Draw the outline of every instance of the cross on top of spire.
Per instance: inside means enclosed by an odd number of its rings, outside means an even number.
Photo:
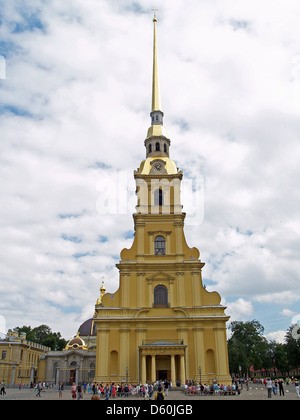
[[[156,15],[156,11],[160,10],[156,8],[154,8],[152,9],[154,13],[153,22],[156,22],[157,20]]]

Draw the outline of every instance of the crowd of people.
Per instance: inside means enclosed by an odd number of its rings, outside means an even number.
[[[108,383],[110,384],[86,383],[75,386],[75,384],[71,387],[72,399],[81,399],[85,393],[90,394],[92,399],[103,399],[107,400],[120,397],[133,396],[145,399],[165,399],[173,385],[170,381],[157,381],[153,383],[139,384],[134,385],[130,384],[122,384]],[[182,391],[187,395],[239,395],[243,389],[249,390],[249,385],[264,385],[267,391],[268,398],[271,398],[272,394],[277,395],[284,396],[284,386],[294,386],[298,397],[300,397],[299,384],[299,380],[295,378],[285,380],[281,379],[259,378],[260,379],[242,378],[237,379],[233,379],[230,385],[214,383],[210,384],[203,384],[196,381],[187,381],[181,387]]]
[[[121,384],[110,383],[104,384],[100,383],[86,382],[77,384],[73,383],[71,387],[71,398],[74,400],[81,400],[86,393],[92,399],[104,399],[106,400],[123,397],[133,397],[142,398],[146,400],[153,399],[158,400],[166,397],[173,386],[172,382],[167,380],[163,381],[157,381],[153,383],[137,384]],[[233,379],[231,385],[220,384],[215,381],[211,384],[203,384],[200,382],[188,380],[186,383],[180,386],[183,393],[187,395],[239,395],[243,389],[249,391],[250,386],[260,386],[265,388],[267,392],[267,397],[270,398],[274,395],[284,396],[286,388],[294,387],[297,395],[300,399],[299,379],[295,378],[278,379],[264,378],[240,378]],[[52,383],[39,382],[33,387],[37,397],[41,397],[41,392],[49,388],[57,387]],[[59,381],[58,387],[59,399],[63,397],[64,383]],[[6,395],[5,382],[0,383],[1,396]],[[19,390],[22,390],[22,383],[19,383]],[[181,384],[177,383],[175,389]]]
[[[85,393],[90,394],[92,399],[103,399],[107,400],[119,397],[131,397],[133,396],[142,398],[146,400],[153,399],[164,399],[172,385],[169,381],[165,380],[166,381],[156,381],[155,383],[137,384],[119,384],[111,383],[107,384],[89,383],[78,384],[77,387],[74,382],[71,387],[71,391],[72,399],[76,399],[78,400],[82,398]]]
[[[249,391],[249,384],[265,386],[268,398],[272,398],[272,394],[275,395],[279,394],[280,396],[284,396],[284,387],[292,385],[295,389],[297,396],[300,397],[299,380],[296,378],[287,378],[284,380],[281,378],[277,379],[265,378],[240,378],[236,379],[233,379],[231,385],[218,384],[215,380],[213,384],[206,384],[198,383],[195,381],[187,381],[185,385],[183,385],[183,392],[187,395],[231,395],[240,394],[244,387]]]
[[[241,390],[237,382],[233,382],[232,385],[226,385],[216,383],[210,384],[205,384],[192,382],[183,386],[183,392],[187,395],[231,395],[240,394]]]

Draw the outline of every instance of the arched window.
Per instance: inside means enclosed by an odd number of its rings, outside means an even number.
[[[149,153],[153,152],[152,151],[152,145],[150,143],[149,148]]]
[[[162,285],[159,285],[155,287],[154,292],[154,307],[167,307],[168,305],[168,291],[166,287]]]
[[[167,147],[165,143],[164,146],[164,152],[167,153]]]
[[[164,255],[166,254],[165,247],[165,238],[162,236],[158,236],[155,238],[155,242],[154,246],[155,250],[155,255]]]
[[[156,142],[156,151],[160,151],[160,143],[158,142]]]

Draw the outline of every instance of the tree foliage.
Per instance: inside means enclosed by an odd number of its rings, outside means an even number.
[[[277,370],[288,373],[292,369],[300,367],[300,339],[295,339],[292,333],[294,325],[288,329],[285,338],[285,343],[278,343],[274,341],[268,342],[266,338],[263,336],[264,328],[257,320],[247,321],[248,322],[234,321],[229,326],[232,334],[228,341],[229,368],[231,373],[239,373],[249,375],[250,368],[257,370],[263,369],[270,372]]]
[[[43,345],[51,348],[51,350],[62,350],[66,346],[67,342],[61,335],[60,333],[52,332],[49,326],[43,324],[39,326],[32,329],[30,326],[17,327],[16,329],[19,333],[24,331],[26,334],[26,340]]]
[[[228,341],[228,349],[230,370],[233,372],[239,372],[244,373],[249,372],[252,365],[256,369],[260,369],[264,363],[269,363],[268,358],[268,345],[267,340],[263,336],[264,328],[258,321],[254,320],[245,322],[235,321],[230,324],[230,328],[232,332],[232,336]]]

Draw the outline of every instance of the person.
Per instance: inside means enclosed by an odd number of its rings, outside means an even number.
[[[147,381],[146,384],[144,386],[144,400],[149,399],[149,389]]]
[[[279,392],[280,396],[282,395],[284,396],[283,381],[281,378],[278,383],[279,385]]]
[[[62,398],[63,384],[62,382],[59,382],[58,386],[59,396],[60,400]]]
[[[248,392],[249,390],[249,381],[247,377],[245,381],[246,389]]]
[[[165,395],[168,396],[169,383],[167,379],[166,379],[164,383],[164,387]]]
[[[105,396],[106,394],[105,400],[109,400],[109,395],[110,397],[109,392],[109,385],[107,384],[105,388]]]
[[[276,378],[273,384],[273,394],[276,395],[277,395],[278,380]]]
[[[22,381],[20,381],[19,386],[19,390],[23,389],[22,388]]]
[[[80,384],[78,384],[77,389],[77,400],[79,400],[83,397],[82,392],[82,388]]]
[[[71,388],[71,392],[72,398],[74,401],[76,398],[76,386],[74,382],[73,383]]]
[[[149,384],[149,398],[152,398],[153,392],[153,384]]]
[[[296,377],[294,383],[297,396],[300,397],[299,385],[299,381]]]
[[[156,399],[154,400],[164,400],[165,398],[165,394],[162,392],[162,388],[159,384],[158,388],[157,393],[156,393],[154,398]]]
[[[92,386],[92,392],[94,396],[96,393],[96,386],[94,382]]]
[[[116,387],[114,383],[113,382],[111,389],[111,394],[112,398],[116,398]]]
[[[6,395],[5,386],[5,382],[3,381],[1,385],[1,395]]]
[[[39,382],[37,386],[37,391],[38,391],[36,395],[37,396],[41,397],[41,393],[40,395],[42,388],[42,384]]]
[[[271,398],[272,396],[272,387],[273,389],[272,380],[269,378],[267,378],[266,383],[266,385],[268,393],[268,398]]]

